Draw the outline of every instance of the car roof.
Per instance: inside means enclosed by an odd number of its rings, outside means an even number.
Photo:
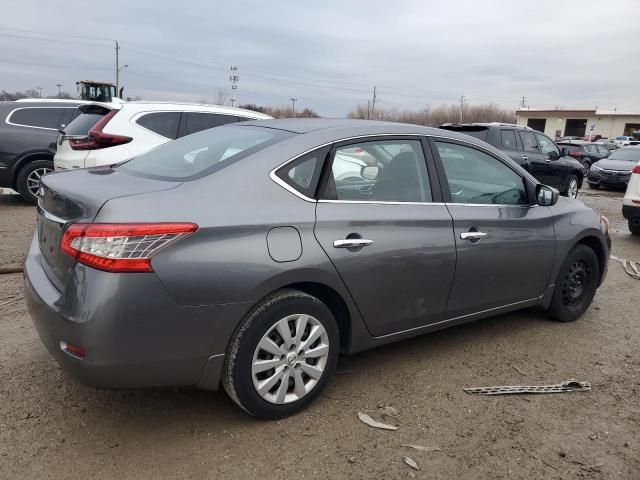
[[[271,116],[251,110],[210,104],[180,102],[142,101],[129,101],[122,104],[122,109],[140,111],[181,111],[208,112],[249,117],[256,119],[271,119]]]
[[[243,125],[251,125],[282,130],[300,134],[305,134],[319,131],[332,130],[337,133],[341,130],[348,131],[356,135],[379,134],[406,134],[443,135],[443,131],[435,128],[403,123],[378,121],[372,120],[329,118],[288,118],[280,119],[262,120],[258,122],[243,122]],[[447,136],[451,132],[446,132]]]

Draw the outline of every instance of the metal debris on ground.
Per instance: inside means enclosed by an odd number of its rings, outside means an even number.
[[[422,452],[429,452],[429,453],[437,451],[441,451],[443,450],[439,447],[427,447],[419,445],[409,444],[402,444],[401,446],[413,449]]]
[[[525,386],[521,385],[515,386],[496,386],[472,388],[464,388],[465,392],[470,394],[493,395],[516,394],[524,394],[529,393],[533,394],[548,393],[578,392],[591,390],[591,384],[588,382],[580,382],[572,380],[562,382],[558,384],[547,385]]]
[[[408,465],[410,467],[415,470],[419,470],[419,468],[417,464],[414,460],[409,457],[404,456],[403,459],[404,463]]]
[[[382,429],[387,430],[397,430],[398,427],[382,423],[375,420],[368,415],[362,412],[358,412],[358,416],[361,421],[366,424],[374,428]]]
[[[624,271],[633,278],[640,280],[640,263],[612,255],[609,257],[613,260],[620,262],[623,266]]]

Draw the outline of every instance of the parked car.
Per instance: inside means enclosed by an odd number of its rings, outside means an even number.
[[[601,139],[593,143],[606,147],[606,148],[611,151],[616,149],[615,142],[613,139]]]
[[[40,177],[53,169],[53,152],[52,148],[58,135],[58,129],[72,121],[77,114],[77,107],[83,102],[70,100],[28,99],[15,101],[0,103],[0,186],[17,190],[25,201],[35,204]]]
[[[261,113],[242,109],[220,106],[177,103],[136,101],[110,106],[102,104],[93,104],[83,105],[80,109],[81,114],[65,128],[57,141],[57,150],[54,161],[56,171],[97,166],[117,163],[141,154],[167,142],[197,132],[229,123],[259,119],[268,119],[272,117]]]
[[[587,180],[588,183],[591,188],[599,188],[603,186],[616,187],[626,187],[628,183],[633,169],[638,161],[640,161],[640,147],[631,146],[618,149],[607,158],[594,163],[591,167]]]
[[[576,198],[583,182],[584,172],[582,164],[574,158],[567,156],[563,156],[561,151],[549,137],[530,128],[517,125],[500,123],[472,123],[470,124],[444,125],[441,128],[466,134],[488,143],[502,151],[541,182],[557,189],[565,196]]]
[[[630,144],[630,142],[636,140],[635,138],[628,136],[617,136],[619,137],[615,137],[614,142],[615,146],[618,148],[631,145]]]
[[[595,143],[575,141],[570,142],[558,142],[556,143],[564,153],[579,161],[583,167],[583,175],[586,177],[592,164],[599,160],[600,160],[609,156],[610,152],[608,148],[602,145]]]
[[[340,352],[347,354],[488,316],[534,306],[560,321],[574,321],[584,313],[605,276],[610,247],[607,219],[582,203],[559,197],[556,189],[543,185],[496,148],[468,136],[449,131],[402,124],[352,120],[290,119],[236,123],[189,135],[118,165],[48,174],[42,181],[36,230],[25,265],[25,297],[41,339],[65,370],[86,384],[103,387],[193,386],[216,390],[221,382],[235,403],[257,417],[276,418],[295,413],[317,397],[330,379]],[[335,178],[359,147],[376,159],[376,165],[362,164],[358,178]]]
[[[633,167],[630,178],[623,201],[622,211],[624,218],[628,220],[628,227],[632,234],[640,235],[640,162]]]

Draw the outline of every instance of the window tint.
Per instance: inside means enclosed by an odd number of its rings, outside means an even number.
[[[150,178],[175,181],[188,181],[211,174],[254,153],[294,135],[293,133],[280,130],[245,126],[233,126],[229,125],[183,137],[130,160],[114,168],[122,171]]]
[[[519,132],[520,137],[523,145],[523,150],[531,152],[538,152],[537,144],[535,138],[534,134],[530,132]]]
[[[540,148],[540,150],[543,154],[547,155],[553,152],[560,154],[556,145],[547,137],[543,135],[536,134]]]
[[[75,107],[62,108],[44,107],[30,107],[15,110],[10,116],[8,122],[19,125],[52,129],[56,130],[60,128],[64,117],[68,115],[68,111],[73,111]]]
[[[180,120],[180,112],[152,112],[144,115],[137,119],[136,123],[145,128],[164,137],[176,140],[178,127]]]
[[[412,140],[389,140],[358,143],[338,148],[335,154],[323,198],[338,200],[408,202],[431,202],[432,197],[425,159],[420,141]]]
[[[296,190],[308,197],[314,198],[315,195],[323,164],[331,147],[326,147],[305,155],[289,163],[284,167],[276,172],[279,177]]]
[[[597,146],[597,147],[600,154],[607,155],[609,154],[609,150],[607,147],[600,145]]]
[[[515,133],[513,130],[501,130],[501,142],[503,147],[507,149],[516,150],[517,148]]]
[[[186,127],[186,135],[190,134],[230,123],[236,122],[236,117],[229,115],[224,115],[211,113],[197,112],[186,112],[182,114]]]
[[[88,135],[89,130],[109,111],[104,109],[102,112],[82,113],[64,128],[65,135]]]
[[[436,142],[437,149],[443,165],[448,182],[453,203],[524,205],[529,203],[523,178],[497,159],[479,150],[472,148],[455,144]]]

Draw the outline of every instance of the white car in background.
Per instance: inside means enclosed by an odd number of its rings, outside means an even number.
[[[629,146],[631,142],[635,140],[633,137],[627,136],[619,136],[614,138],[614,145],[618,148]]]
[[[623,201],[622,214],[628,221],[629,230],[634,234],[640,235],[640,161],[634,168],[633,168]]]
[[[62,134],[58,137],[54,165],[55,170],[66,170],[114,164],[137,156],[174,139],[200,131],[230,123],[272,118],[259,112],[221,106],[194,104],[136,101],[117,104],[93,103],[79,106],[81,113],[65,127]]]

